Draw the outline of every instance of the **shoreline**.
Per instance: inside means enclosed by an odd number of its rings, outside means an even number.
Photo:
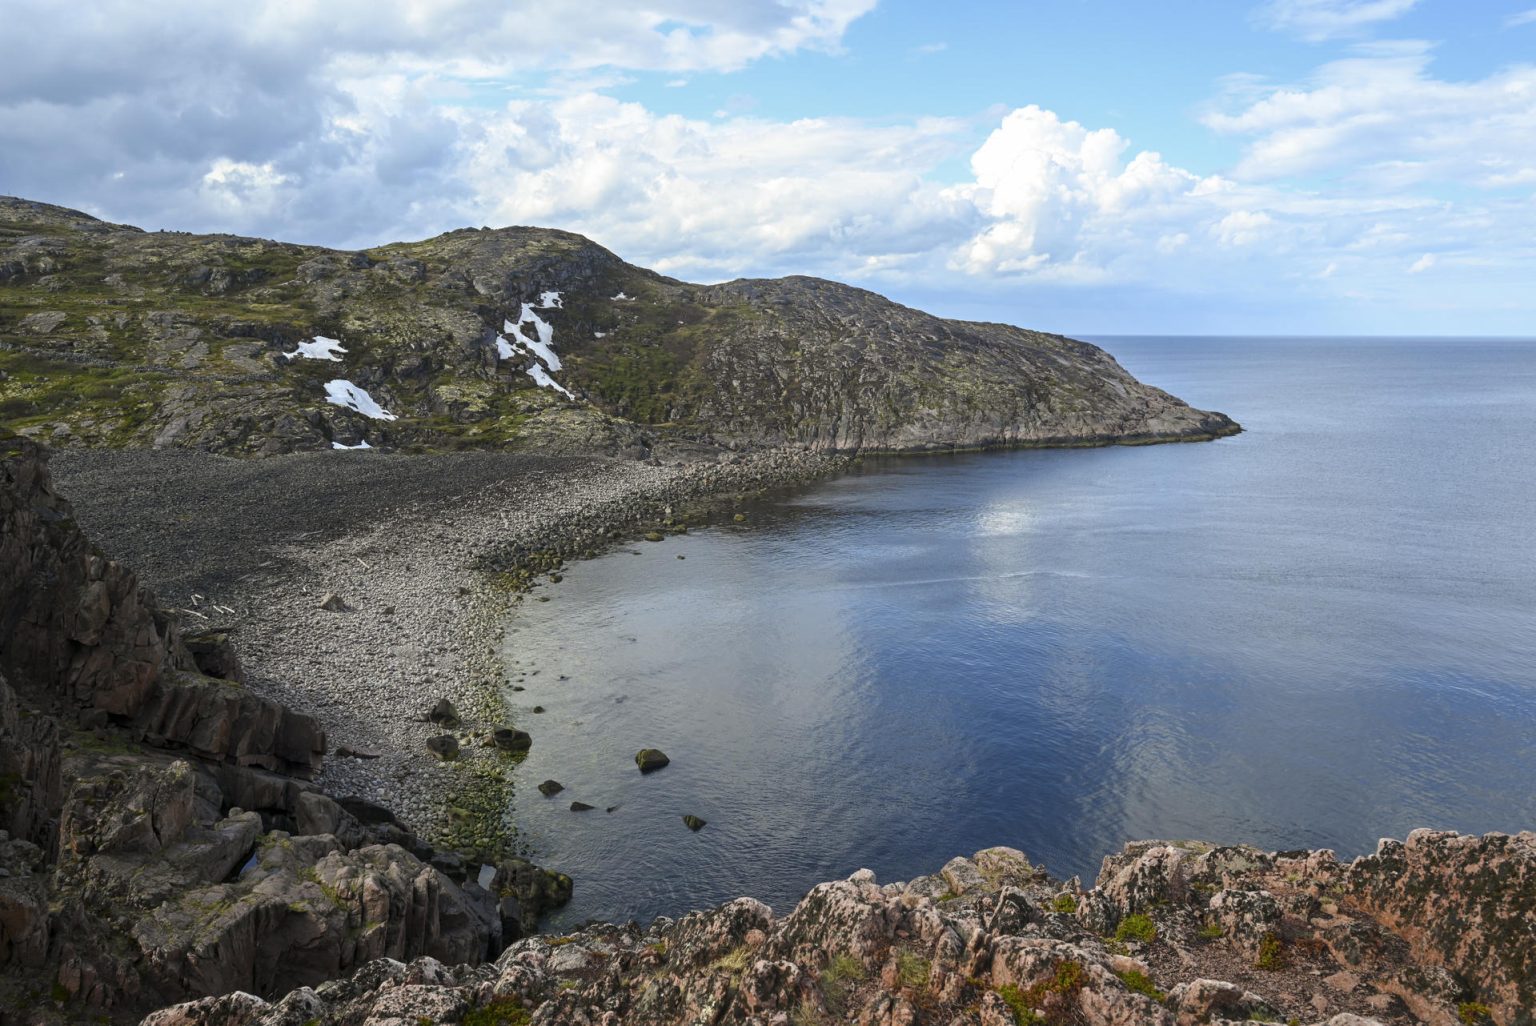
[[[507,715],[500,645],[507,617],[522,595],[567,559],[590,555],[672,520],[691,519],[747,493],[810,483],[847,467],[847,457],[782,448],[747,452],[681,449],[644,462],[606,457],[543,457],[507,454],[417,456],[319,453],[256,461],[258,488],[243,501],[225,502],[185,534],[176,523],[222,485],[240,494],[252,482],[252,462],[179,451],[59,451],[51,459],[57,488],[73,502],[82,526],[182,617],[185,630],[216,628],[231,632],[251,690],[318,717],[327,732],[329,750],[317,783],[327,790],[383,804],[430,842],[482,857],[520,853],[508,799],[512,759],[489,744],[491,729],[518,725]],[[425,745],[443,729],[426,721],[427,710],[444,697],[459,709],[461,758],[439,763]],[[338,595],[347,608],[333,612],[318,608],[325,595]],[[230,539],[243,537],[251,551],[235,554]],[[309,519],[313,530],[291,532]]]

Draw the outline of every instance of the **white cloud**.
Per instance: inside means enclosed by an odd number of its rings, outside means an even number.
[[[1513,14],[1506,19],[1504,23],[1505,27],[1511,28],[1536,23],[1536,8],[1534,8]]]
[[[1269,27],[1295,34],[1309,41],[1319,42],[1330,39],[1358,35],[1375,25],[1398,18],[1416,6],[1418,0],[1269,0],[1258,12],[1259,19]]]
[[[1437,262],[1437,258],[1434,254],[1426,253],[1422,255],[1409,266],[1408,271],[1411,274],[1419,274],[1429,270],[1435,266]]]
[[[1220,132],[1253,137],[1236,171],[1247,179],[1274,179],[1339,170],[1359,180],[1398,188],[1439,179],[1493,188],[1522,183],[1524,170],[1536,164],[1536,66],[1517,65],[1476,80],[1456,82],[1438,79],[1429,73],[1430,55],[1422,45],[1381,55],[1353,57],[1323,65],[1306,86],[1276,88],[1235,113],[1208,114],[1204,123]]]

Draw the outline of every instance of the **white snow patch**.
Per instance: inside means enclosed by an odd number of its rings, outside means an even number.
[[[363,440],[354,445],[346,445],[342,443],[334,441],[331,444],[333,450],[364,450],[372,448],[366,440]]]
[[[337,354],[344,354],[349,351],[341,346],[339,340],[318,335],[309,341],[299,343],[295,352],[282,354],[289,359],[300,358],[324,360],[335,362],[342,362]]]
[[[541,387],[552,388],[572,399],[576,398],[570,392],[548,375],[543,366],[536,362],[525,371]]]
[[[396,415],[387,412],[364,390],[344,379],[335,379],[328,382],[325,387],[328,401],[334,404],[348,408],[371,418],[392,421],[397,419]]]
[[[546,291],[541,293],[538,307],[528,303],[523,303],[517,323],[504,318],[503,333],[496,337],[496,346],[499,359],[509,359],[524,355],[533,357],[524,371],[541,387],[552,388],[572,399],[574,395],[552,378],[548,372],[562,370],[562,363],[553,348],[554,328],[537,314],[536,309],[563,308],[560,292]],[[527,334],[524,328],[530,324],[534,335]]]
[[[621,291],[611,298],[615,301],[624,301],[631,300],[634,298],[628,296],[622,291]]]
[[[609,333],[603,332],[594,332],[594,338],[601,339],[605,337]]]

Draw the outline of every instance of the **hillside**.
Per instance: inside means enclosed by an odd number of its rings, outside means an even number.
[[[46,204],[0,197],[0,420],[35,438],[64,445],[190,447],[234,454],[268,454],[345,445],[424,450],[523,447],[644,454],[658,438],[696,438],[732,444],[802,444],[816,449],[910,451],[996,446],[1200,440],[1238,432],[1237,424],[1138,382],[1103,351],[1084,342],[1003,325],[942,320],[846,285],[803,277],[694,286],[631,265],[579,235],[539,228],[461,229],[430,239],[349,252],[232,236],[143,231]]]

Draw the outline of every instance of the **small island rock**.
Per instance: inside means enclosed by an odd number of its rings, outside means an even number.
[[[668,757],[658,749],[647,748],[639,751],[635,757],[635,762],[642,773],[649,773],[667,766],[670,761]]]

